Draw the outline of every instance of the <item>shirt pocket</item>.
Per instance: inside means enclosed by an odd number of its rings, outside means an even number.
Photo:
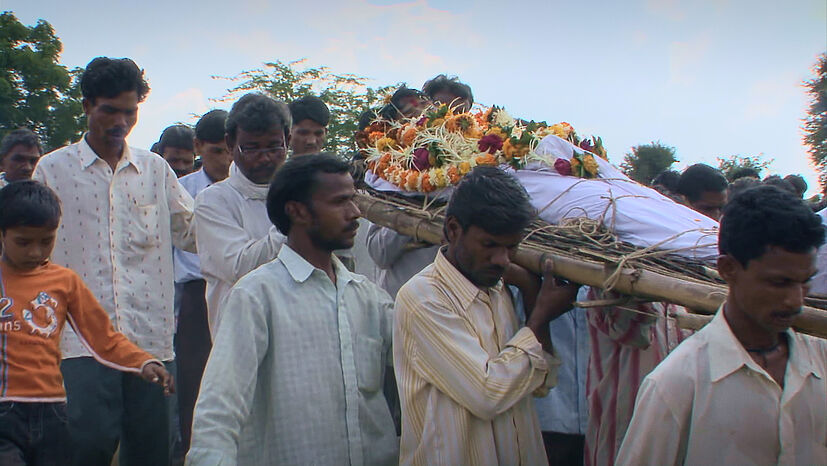
[[[150,248],[160,245],[160,230],[159,225],[160,219],[159,208],[158,204],[140,205],[132,205],[132,211],[131,220],[127,222],[127,237],[132,245],[142,248]]]
[[[384,350],[382,340],[372,338],[364,336],[358,336],[356,340],[355,349],[357,376],[357,383],[360,390],[367,392],[374,392],[380,390],[382,383],[382,368]]]

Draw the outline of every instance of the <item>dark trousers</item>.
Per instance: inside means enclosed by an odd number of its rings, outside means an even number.
[[[176,292],[179,299],[179,306],[178,326],[175,338],[176,361],[178,374],[177,383],[177,393],[182,445],[184,452],[188,450],[190,443],[194,407],[196,402],[202,377],[211,348],[211,344],[205,295],[206,283],[203,279],[176,284]]]
[[[53,466],[64,465],[70,446],[65,403],[0,402],[0,466]]]
[[[67,394],[67,409],[72,452],[72,464],[79,466],[109,466],[116,450],[120,444],[119,464],[123,466],[166,465],[170,463],[170,436],[168,402],[160,386],[145,381],[136,375],[122,372],[106,367],[90,357],[64,359],[61,364]],[[169,372],[174,373],[174,363],[165,363]]]
[[[549,463],[550,466],[582,466],[584,463],[584,448],[585,436],[583,435],[551,432],[543,431],[542,435]]]

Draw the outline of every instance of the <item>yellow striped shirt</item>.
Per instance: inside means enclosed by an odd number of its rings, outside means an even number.
[[[404,285],[396,296],[393,354],[402,407],[402,427],[400,465],[534,465],[547,463],[537,417],[530,395],[544,396],[556,380],[557,359],[544,351],[531,330],[519,327],[510,294],[501,282],[488,289],[479,289],[453,267],[440,250],[434,262]]]

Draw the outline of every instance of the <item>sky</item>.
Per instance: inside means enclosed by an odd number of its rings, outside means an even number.
[[[415,88],[440,72],[455,75],[472,86],[476,101],[505,107],[513,115],[527,119],[570,122],[580,135],[601,135],[612,162],[618,165],[633,146],[656,141],[677,148],[678,169],[699,162],[716,165],[716,156],[743,155],[774,159],[770,173],[804,175],[810,185],[809,196],[818,191],[816,174],[808,158],[801,128],[809,100],[803,82],[811,77],[818,55],[827,51],[827,3],[823,0],[793,0],[786,2],[756,0],[496,1],[452,0],[321,0],[292,2],[257,0],[214,1],[90,1],[0,0],[0,11],[12,11],[23,24],[31,25],[41,18],[51,23],[64,46],[60,62],[69,67],[84,66],[95,56],[130,57],[144,69],[152,91],[141,107],[139,121],[129,137],[130,145],[147,148],[157,141],[163,128],[176,122],[195,123],[195,116],[214,108],[228,108],[232,102],[217,102],[233,82],[215,76],[231,77],[269,61],[306,59],[309,66],[328,66],[334,73],[353,73],[371,78],[373,87],[404,82]]]

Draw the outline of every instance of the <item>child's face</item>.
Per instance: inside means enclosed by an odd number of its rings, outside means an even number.
[[[49,226],[40,227],[24,226],[19,226],[0,231],[0,243],[2,243],[2,260],[9,266],[22,271],[30,271],[44,263],[50,256],[55,244],[57,228]]]

